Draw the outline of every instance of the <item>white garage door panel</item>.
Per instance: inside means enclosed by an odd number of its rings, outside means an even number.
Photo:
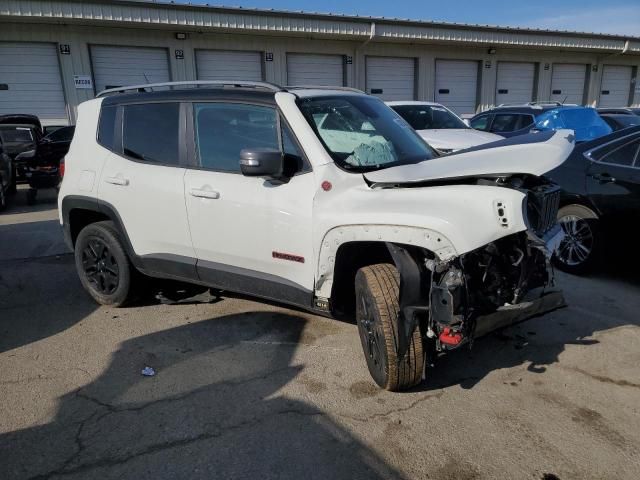
[[[444,105],[459,114],[475,114],[477,103],[478,71],[478,62],[474,61],[442,60],[436,60],[436,74],[435,101]]]
[[[535,63],[507,62],[498,62],[496,96],[496,104],[525,103],[532,101],[535,75]]]
[[[599,107],[620,107],[627,106],[629,102],[630,91],[631,87],[632,67],[628,66],[617,66],[605,65],[603,68],[602,82],[599,103]]]
[[[263,79],[262,68],[262,56],[260,52],[232,51],[197,50],[196,54],[197,76],[199,80],[231,80],[260,81]]]
[[[366,57],[366,87],[367,93],[371,93],[376,90],[382,90],[382,93],[372,93],[385,101],[404,100],[415,100],[415,60],[411,58],[385,57]]]
[[[340,86],[344,86],[344,57],[339,55],[299,54],[289,53],[287,56],[287,83],[292,86],[297,85]]]
[[[167,50],[161,48],[106,46],[91,46],[91,56],[96,92],[100,92],[108,86],[124,86],[151,83],[168,82],[170,79]]]
[[[0,43],[0,84],[8,84],[8,90],[0,90],[0,114],[24,113],[37,115],[44,124],[68,124],[68,118],[57,54],[57,46],[54,44],[26,43]]]
[[[551,93],[549,99],[553,101],[578,104],[582,104],[585,90],[586,70],[586,65],[582,64],[554,64],[552,72]]]

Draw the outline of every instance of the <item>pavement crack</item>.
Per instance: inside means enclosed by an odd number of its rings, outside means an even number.
[[[346,414],[337,414],[337,416],[360,422],[367,422],[379,418],[383,418],[396,413],[404,413],[414,408],[421,403],[434,399],[439,399],[444,394],[444,390],[436,393],[425,396],[415,400],[405,407],[401,407],[389,410],[385,412],[374,413],[367,416],[354,416]]]

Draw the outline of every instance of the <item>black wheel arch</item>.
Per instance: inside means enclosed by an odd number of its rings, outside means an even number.
[[[102,221],[108,220],[113,222],[119,233],[128,256],[136,268],[141,268],[142,266],[140,259],[135,252],[121,218],[115,207],[108,203],[91,197],[72,195],[63,198],[61,204],[62,224],[65,240],[69,248],[73,250],[79,233],[85,227],[90,224]]]

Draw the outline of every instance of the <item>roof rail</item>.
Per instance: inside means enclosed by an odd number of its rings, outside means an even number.
[[[281,87],[285,90],[310,89],[308,90],[328,90],[347,91],[356,93],[367,94],[363,91],[355,88],[350,87],[338,86],[332,86],[310,85],[294,85],[290,86]]]
[[[96,95],[97,98],[114,93],[123,93],[126,91],[146,91],[146,89],[150,89],[162,87],[202,86],[232,87],[239,88],[260,88],[275,92],[283,91],[283,88],[275,84],[267,82],[249,81],[205,81],[197,80],[195,81],[182,81],[155,83],[118,87],[103,90]]]
[[[527,103],[527,105],[533,106],[540,105],[550,105],[561,106],[564,104],[563,103],[556,101],[532,101]]]

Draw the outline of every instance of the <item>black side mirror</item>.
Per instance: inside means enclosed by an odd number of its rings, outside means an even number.
[[[268,177],[279,178],[283,176],[284,162],[283,156],[281,151],[275,149],[263,148],[256,148],[254,149],[243,149],[240,153],[240,166],[242,174],[246,176],[257,177]]]

